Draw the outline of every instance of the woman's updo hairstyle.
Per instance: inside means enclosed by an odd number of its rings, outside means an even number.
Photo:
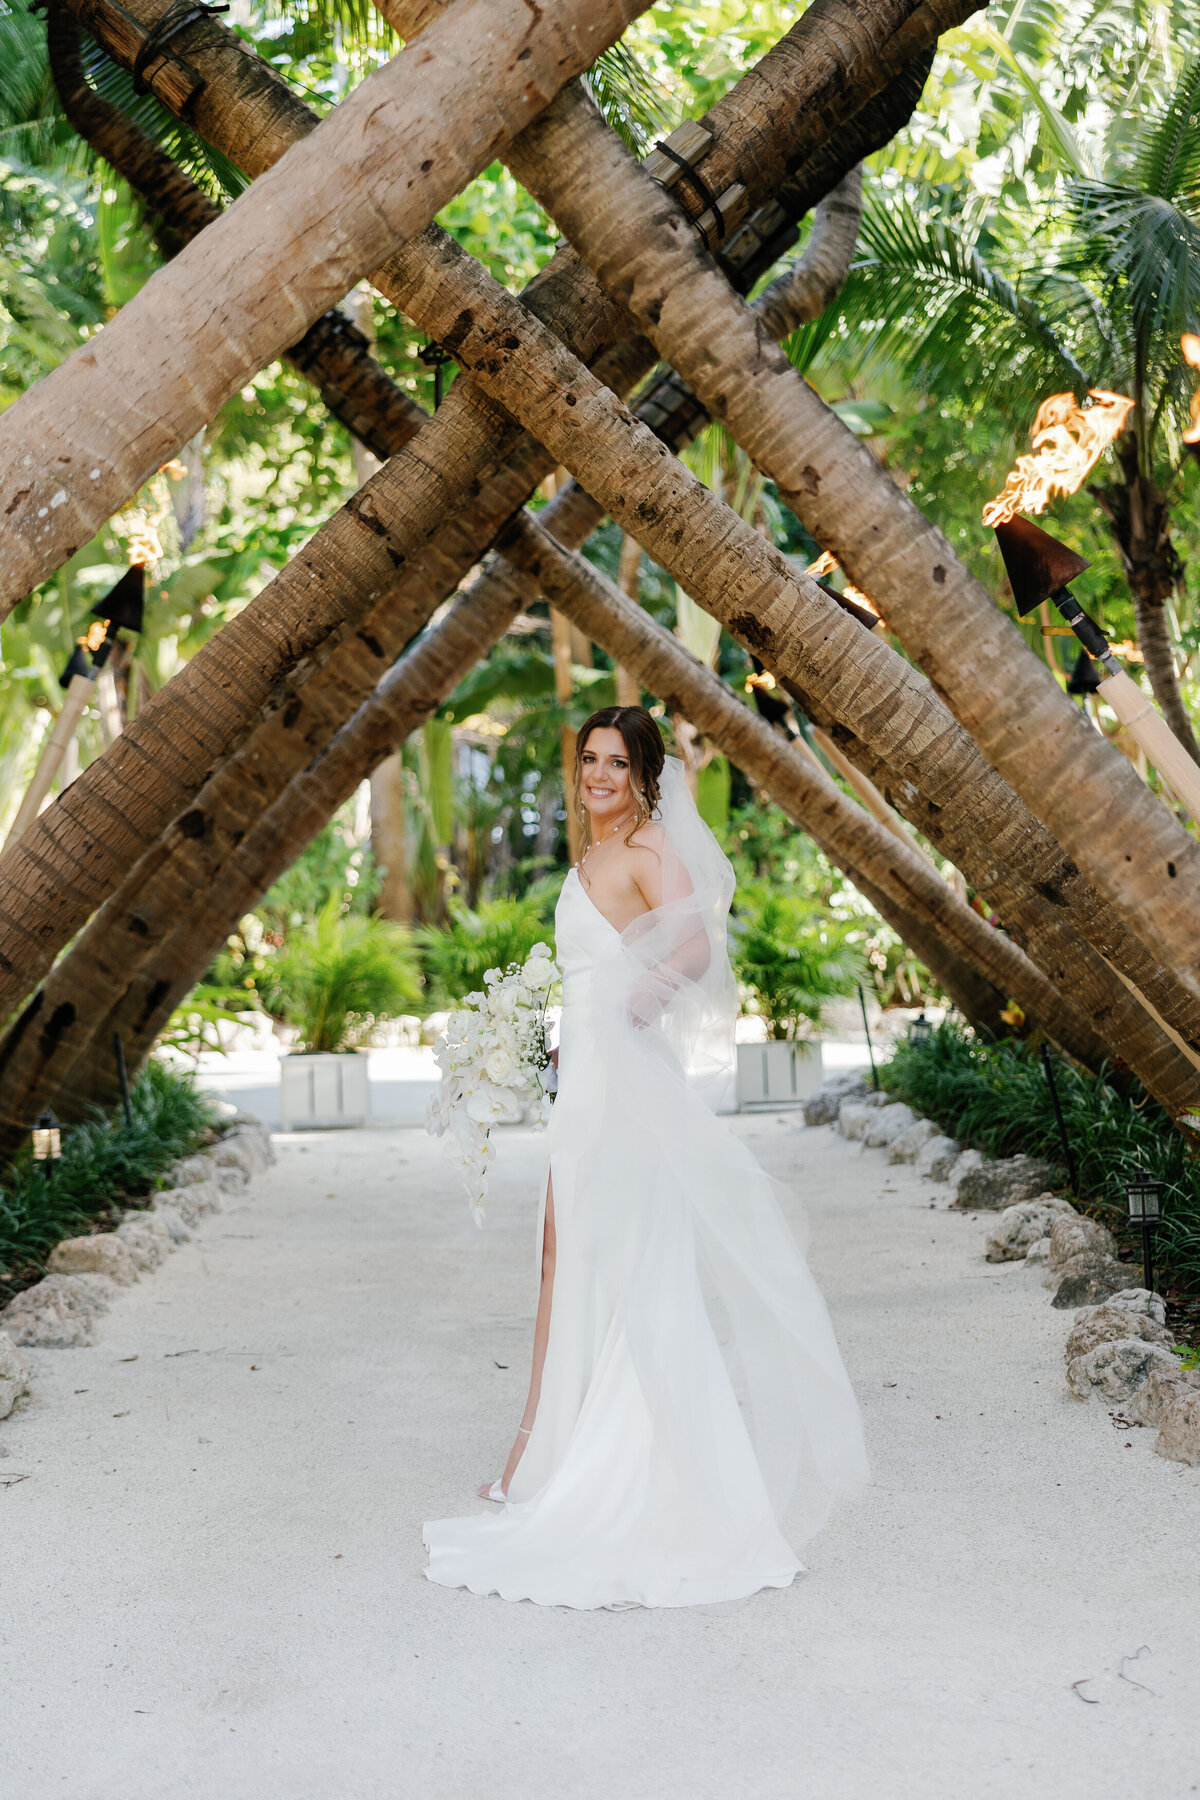
[[[581,856],[591,847],[591,816],[582,798],[582,759],[591,733],[598,729],[615,729],[623,740],[629,761],[630,791],[635,808],[635,817],[625,837],[626,844],[638,828],[653,817],[659,801],[661,776],[665,760],[663,740],[657,723],[644,707],[633,705],[604,707],[592,714],[579,730],[576,743],[575,774],[576,807],[583,828]]]

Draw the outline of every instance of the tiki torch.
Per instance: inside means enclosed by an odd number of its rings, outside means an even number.
[[[1002,493],[984,508],[983,523],[993,526],[1020,617],[1024,617],[1049,598],[1099,669],[1101,695],[1193,817],[1200,820],[1200,769],[1138,686],[1120,667],[1102,627],[1083,610],[1069,586],[1091,563],[1023,516],[1022,511],[1041,512],[1052,493],[1073,493],[1123,426],[1132,404],[1126,397],[1091,389],[1095,405],[1082,410],[1070,394],[1052,396],[1040,406],[1032,431],[1033,455],[1019,457]]]
[[[96,679],[111,653],[121,629],[141,632],[144,612],[144,565],[136,564],[125,573],[110,592],[90,610],[97,618],[87,634],[79,639],[59,681],[65,692],[64,702],[45,743],[36,768],[5,843],[5,848],[16,843],[37,817],[86,708],[94,696]]]

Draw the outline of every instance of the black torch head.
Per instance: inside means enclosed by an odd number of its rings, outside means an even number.
[[[77,642],[59,680],[60,685],[65,691],[75,677],[80,675],[87,676],[91,675],[91,666],[82,643]]]
[[[818,579],[816,583],[840,608],[851,616],[868,630],[873,630],[880,623],[877,615],[848,598],[824,579]]]
[[[1013,592],[1019,616],[1024,617],[1039,604],[1091,566],[1089,561],[1019,514],[995,526],[995,534]]]
[[[1095,663],[1086,650],[1081,647],[1066,686],[1066,692],[1077,697],[1084,697],[1095,693],[1103,684]]]
[[[92,614],[108,622],[110,637],[120,628],[139,633],[143,628],[144,609],[145,570],[143,564],[133,564],[109,592],[91,608]]]

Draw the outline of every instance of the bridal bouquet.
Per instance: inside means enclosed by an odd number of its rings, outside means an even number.
[[[441,1093],[430,1098],[425,1125],[434,1136],[452,1133],[451,1157],[464,1176],[475,1222],[483,1226],[488,1167],[495,1154],[489,1137],[492,1124],[519,1121],[534,1102],[543,1121],[550,1103],[541,1078],[550,1061],[545,1042],[545,1010],[550,991],[559,974],[546,943],[536,943],[523,964],[511,963],[505,972],[495,967],[484,974],[485,990],[467,994],[433,1047],[443,1078]]]

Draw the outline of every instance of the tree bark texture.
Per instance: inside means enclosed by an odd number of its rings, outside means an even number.
[[[386,756],[371,772],[371,852],[374,865],[382,875],[374,909],[377,914],[396,923],[411,924],[414,914],[413,895],[408,875],[406,780],[402,757],[398,752]]]
[[[528,589],[513,581],[480,581],[389,671],[373,694],[272,807],[265,811],[225,864],[221,875],[190,908],[174,933],[159,945],[152,964],[122,997],[110,1016],[112,1025],[122,1029],[131,1065],[143,1060],[162,1026],[224,944],[230,933],[364,779],[439,707],[475,663],[500,638],[529,599]],[[112,1031],[94,1036],[70,1086],[60,1094],[64,1118],[76,1117],[90,1104],[110,1105],[115,1100],[111,1059],[102,1053]],[[11,1144],[11,1127],[0,1122],[0,1151]]]
[[[483,386],[524,418],[531,432],[574,473],[585,488],[699,601],[773,670],[822,691],[837,716],[855,720],[856,727],[889,737],[901,757],[906,751],[940,756],[958,728],[927,682],[883,641],[863,631],[829,597],[716,499],[609,393],[487,277],[475,271],[471,304],[444,279],[426,323]],[[468,310],[477,330],[486,306],[494,346],[484,367],[457,338],[454,319]],[[1162,1078],[1138,1063],[1144,1081],[1162,1090]],[[1133,1063],[1129,1045],[1112,1046]]]
[[[355,605],[343,607],[336,581],[319,571],[325,605],[316,604],[312,579],[297,611],[275,583],[207,646],[124,735],[121,766],[101,757],[5,859],[6,889],[0,904],[0,1005],[12,1002],[37,981],[63,942],[197,788],[212,762],[235,746],[258,708],[293,666],[320,654],[330,632],[357,621]],[[187,55],[200,66],[205,84],[183,110],[236,161],[267,164],[314,121],[259,58],[209,19],[188,30]],[[456,466],[462,492],[494,466],[512,441],[506,420],[459,380],[414,455],[419,478],[429,463]],[[572,253],[558,254],[530,287],[524,300],[564,330],[574,311],[579,327],[565,335],[583,359],[623,330],[624,318]],[[445,260],[455,247],[433,227],[374,276],[384,292],[410,312],[440,281]],[[771,201],[761,230],[753,217],[729,247],[743,281],[753,280],[795,234],[779,206]],[[383,536],[396,471],[385,468],[354,501],[366,509],[366,531]],[[132,62],[137,45],[100,29],[113,23],[102,0],[73,0],[73,9],[98,31],[110,52]],[[309,546],[319,558],[330,533],[356,536],[341,513]],[[484,434],[469,457],[458,412],[473,407],[475,428]],[[166,0],[135,0],[135,15],[147,26],[162,16]],[[664,412],[688,401],[666,383],[662,395]],[[894,84],[904,105],[915,104],[916,93],[907,79]],[[880,101],[890,120],[898,101],[890,91]],[[736,89],[709,116],[720,127],[721,107],[736,100]],[[395,541],[386,547],[391,560],[406,553]],[[295,581],[295,563],[278,579]],[[726,163],[736,149],[725,134]],[[862,95],[848,87],[848,105]]]
[[[94,91],[87,81],[81,51],[81,29],[75,16],[58,0],[53,0],[48,14],[47,43],[51,72],[68,121],[76,132],[126,180],[165,229],[162,234],[171,255],[220,217],[221,209],[125,113]],[[349,317],[335,307],[323,315],[284,355],[314,386],[331,412],[382,461],[392,455],[419,430],[427,416],[369,354],[365,338]]]
[[[250,377],[299,337],[361,278],[424,227],[568,81],[612,43],[649,0],[562,0],[552,9],[531,8],[524,0],[459,0],[453,17],[434,24],[415,45],[369,76],[321,121],[312,137],[258,179],[196,240],[156,273],[104,330],[18,399],[0,420],[0,506],[8,525],[0,546],[0,617],[59,566]]]
[[[816,206],[810,237],[800,257],[757,298],[753,310],[766,333],[778,344],[801,324],[821,316],[834,301],[844,285],[856,249],[862,213],[862,170],[860,164],[841,180]]]
[[[1179,1068],[1185,1098],[1190,1086],[1200,1095],[1200,1020],[1188,994],[1127,930],[1121,917],[1100,898],[1039,825],[1021,829],[1022,803],[985,764],[981,788],[957,779],[954,755],[915,757],[893,763],[794,682],[783,683],[815,725],[827,731],[842,755],[876,785],[891,806],[949,858],[1048,976],[1087,1015],[1116,1058],[1146,1073],[1148,1057],[1162,1047],[1145,1020],[1163,1021],[1156,998],[1179,1024],[1165,1027],[1194,1069],[1190,1078]],[[1072,923],[1083,916],[1089,923],[1086,937]],[[1121,958],[1120,969],[1108,952],[1115,950]]]
[[[735,296],[667,193],[646,177],[577,86],[566,89],[506,153],[515,174],[547,208],[598,277],[778,488],[786,503],[863,589],[874,596],[902,641],[988,757],[1149,945],[1200,998],[1200,849],[1164,806],[1152,801],[1125,759],[1087,725],[1047,669],[952,552],[947,541],[769,341],[759,320]]]

